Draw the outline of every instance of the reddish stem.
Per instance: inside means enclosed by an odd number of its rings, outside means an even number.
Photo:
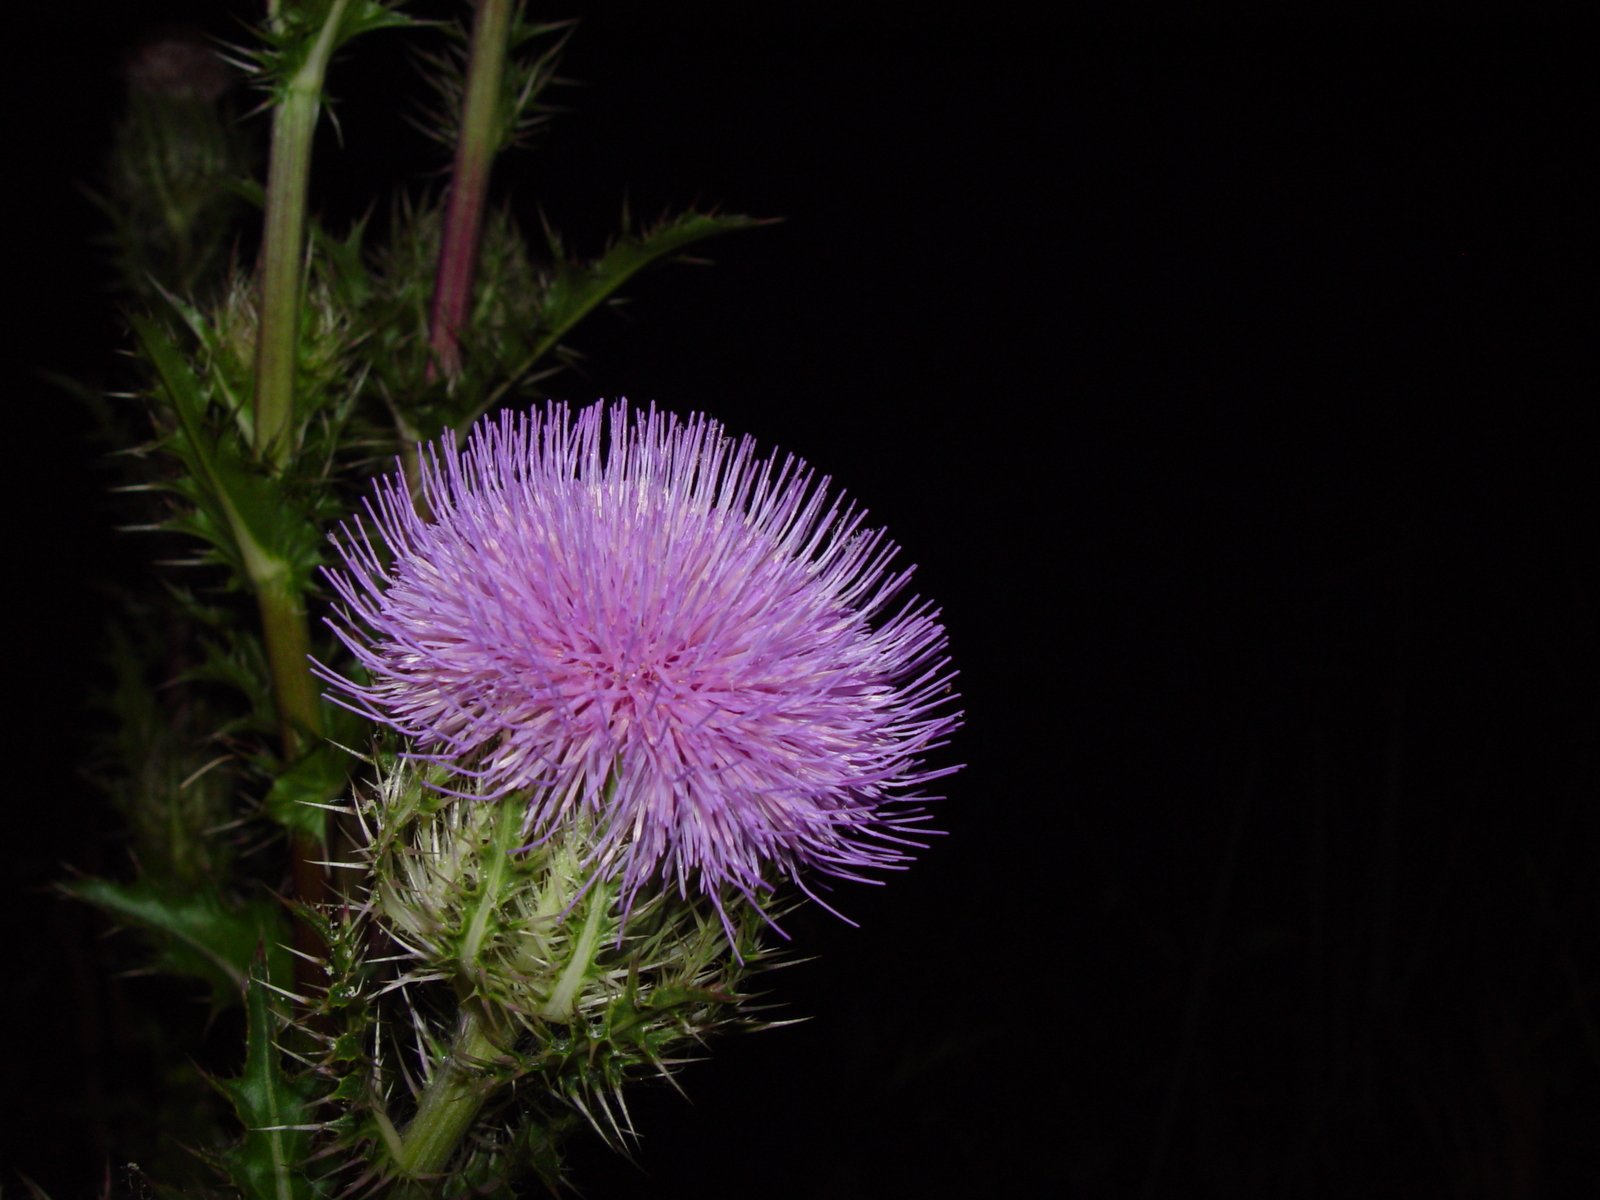
[[[466,325],[478,255],[490,173],[501,132],[502,87],[511,14],[510,0],[479,0],[472,32],[460,129],[446,205],[430,322],[430,360],[427,377],[431,382],[440,370],[450,378],[460,372],[460,332]]]

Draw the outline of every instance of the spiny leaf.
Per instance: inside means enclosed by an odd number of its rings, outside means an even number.
[[[717,234],[755,227],[767,223],[752,217],[688,212],[660,224],[641,234],[623,236],[597,259],[584,264],[563,263],[557,267],[544,294],[540,321],[542,335],[527,355],[487,397],[457,424],[457,432],[463,435],[480,414],[491,409],[519,381],[553,350],[584,317],[616,294],[625,283],[644,268]]]
[[[279,0],[266,28],[259,31],[264,48],[256,51],[240,50],[238,64],[254,72],[265,86],[275,89],[287,86],[307,63],[317,57],[324,66],[333,53],[356,37],[377,30],[422,25],[402,12],[398,3],[375,0]]]
[[[229,641],[224,630],[222,638],[204,637],[199,638],[200,658],[194,665],[183,672],[180,678],[183,683],[215,683],[231,689],[248,705],[248,714],[235,717],[225,728],[230,733],[249,730],[259,734],[274,731],[277,725],[277,713],[272,699],[269,670],[260,643],[253,639],[239,638]]]
[[[226,450],[207,430],[204,420],[206,400],[199,380],[183,356],[153,321],[137,316],[131,321],[145,354],[155,368],[181,433],[174,441],[174,450],[183,459],[196,485],[197,499],[230,535],[231,546],[240,566],[253,575],[251,558],[265,558],[265,548],[251,530],[234,501],[233,491],[240,490],[238,462],[225,463]]]
[[[157,322],[137,316],[132,322],[141,346],[158,375],[178,427],[171,442],[174,450],[189,470],[190,479],[177,486],[211,520],[192,525],[193,531],[224,550],[239,570],[256,584],[287,574],[293,587],[303,588],[320,559],[321,545],[314,525],[291,503],[279,483],[253,466],[230,436],[219,436],[206,426],[207,399],[199,378]]]
[[[166,669],[172,653],[171,637],[150,636],[165,625],[149,607],[130,601],[128,614],[108,629],[108,685],[93,700],[111,719],[89,764],[92,775],[125,816],[142,877],[170,893],[181,894],[225,875],[232,858],[233,840],[216,832],[231,816],[231,799],[236,783],[226,757],[211,738],[226,721],[205,696],[192,695],[176,706],[151,681]]]
[[[303,1167],[309,1139],[308,1131],[299,1127],[307,1124],[310,1105],[310,1081],[290,1079],[283,1070],[281,1055],[274,1041],[276,1021],[272,1012],[268,986],[252,972],[246,992],[247,1033],[245,1071],[238,1079],[214,1081],[219,1090],[229,1099],[246,1130],[244,1138],[221,1159],[232,1180],[248,1200],[307,1200],[317,1194]]]
[[[326,836],[327,817],[325,809],[316,806],[330,803],[346,790],[352,760],[347,752],[326,742],[317,746],[285,769],[278,775],[266,797],[264,807],[266,814],[279,824],[294,832],[303,833],[321,840]]]
[[[283,913],[276,904],[266,898],[230,905],[213,891],[195,890],[180,895],[166,893],[144,880],[125,885],[94,877],[63,884],[66,894],[95,905],[116,919],[148,933],[160,948],[159,961],[164,970],[203,981],[210,986],[214,1003],[220,1007],[237,1003],[259,946],[266,945],[263,959],[270,978],[286,982],[293,976],[288,954],[282,947],[290,936]]]

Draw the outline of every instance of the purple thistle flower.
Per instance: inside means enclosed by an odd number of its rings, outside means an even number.
[[[515,797],[527,806],[524,833],[537,839],[569,820],[584,819],[596,833],[590,861],[600,875],[621,877],[624,905],[655,876],[687,896],[692,884],[720,907],[724,885],[749,899],[809,867],[846,879],[907,860],[922,813],[917,787],[958,768],[928,768],[921,759],[960,724],[939,612],[920,598],[895,604],[913,569],[890,569],[898,548],[793,457],[758,459],[750,439],[736,443],[708,418],[633,413],[620,401],[605,419],[599,403],[572,418],[564,405],[478,423],[462,451],[446,436],[423,455],[421,507],[413,503],[402,474],[381,480],[365,509],[387,554],[358,519],[335,536],[344,566],[326,572],[345,609],[332,626],[371,680],[360,684],[321,669],[344,703],[408,737],[411,757],[447,764],[478,799]]]

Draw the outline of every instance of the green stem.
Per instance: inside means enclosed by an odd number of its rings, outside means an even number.
[[[303,253],[312,149],[324,82],[348,0],[334,0],[316,39],[301,66],[287,82],[274,113],[260,263],[260,307],[255,358],[252,415],[256,456],[281,469],[295,450],[290,435],[302,300]],[[323,733],[317,687],[309,668],[310,636],[301,596],[289,584],[283,564],[273,561],[253,562],[246,550],[247,565],[257,596],[285,764],[291,762]],[[291,839],[291,878],[296,899],[314,906],[329,900],[329,884],[322,866],[324,836],[297,831]],[[315,930],[304,922],[296,922],[295,938],[302,955],[319,958],[324,949]],[[304,957],[296,959],[296,980],[304,987],[316,983],[314,965]],[[270,4],[269,18],[275,26],[281,17],[277,4]]]
[[[310,647],[307,615],[300,597],[280,575],[255,581],[264,642],[285,759],[292,760],[320,738],[323,731],[317,684],[308,667]]]
[[[443,1172],[460,1141],[495,1087],[495,1079],[481,1068],[498,1054],[498,1048],[489,1036],[482,1018],[469,1002],[462,1007],[457,1029],[447,1059],[437,1067],[413,1118],[404,1133],[397,1164],[406,1178],[414,1180]]]
[[[511,0],[479,0],[471,37],[460,130],[446,206],[430,321],[431,360],[428,370],[430,380],[437,370],[452,378],[460,369],[459,335],[467,320],[491,168],[503,135],[502,88],[512,11]]]
[[[347,0],[335,0],[308,57],[285,86],[274,115],[265,203],[265,222],[260,264],[260,311],[254,371],[254,440],[257,455],[280,466],[292,451],[287,436],[292,416],[296,352],[301,304],[303,249],[312,146],[327,68]]]
[[[308,667],[310,648],[307,616],[300,598],[287,583],[282,570],[269,576],[253,577],[285,763],[290,762],[322,737],[323,727],[317,684]],[[327,870],[317,864],[327,856],[324,849],[325,835],[297,831],[291,839],[291,872],[294,896],[303,904],[320,905],[331,899]],[[316,930],[304,922],[294,923],[297,949],[314,958],[325,952]],[[315,966],[303,958],[295,958],[296,981],[304,987],[319,982]]]

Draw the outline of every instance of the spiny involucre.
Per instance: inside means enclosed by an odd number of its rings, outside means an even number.
[[[379,482],[359,519],[334,536],[344,563],[327,574],[344,607],[333,627],[368,676],[363,684],[323,670],[342,702],[405,735],[414,757],[447,765],[460,795],[523,804],[529,840],[581,816],[597,830],[590,861],[598,875],[620,878],[626,907],[647,880],[706,894],[721,909],[727,888],[755,903],[784,875],[806,890],[805,869],[848,878],[905,861],[923,819],[921,786],[957,768],[928,766],[922,758],[960,724],[939,611],[921,599],[899,600],[912,569],[892,566],[899,549],[795,458],[758,457],[750,439],[735,442],[711,419],[632,411],[624,401],[571,414],[563,404],[479,422],[460,451],[448,436],[424,450],[419,505],[399,472]]]

